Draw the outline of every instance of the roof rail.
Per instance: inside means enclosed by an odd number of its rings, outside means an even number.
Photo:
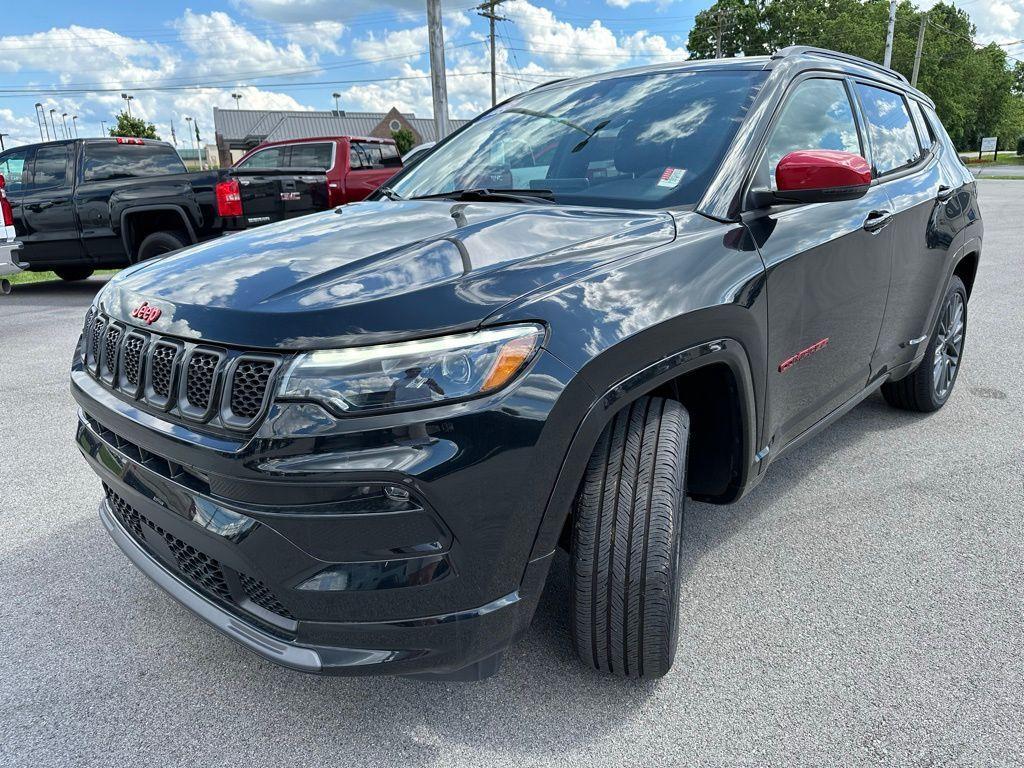
[[[772,60],[801,55],[812,55],[827,58],[831,58],[857,64],[864,67],[869,68],[909,84],[909,82],[905,76],[893,69],[860,57],[831,50],[810,46],[793,45],[782,49],[772,55]]]

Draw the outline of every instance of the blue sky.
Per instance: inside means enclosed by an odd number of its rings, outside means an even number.
[[[384,111],[393,105],[421,116],[431,115],[424,0],[210,0],[185,4],[165,3],[53,0],[40,4],[10,1],[0,12],[0,129],[9,145],[40,140],[33,107],[37,100],[56,110],[59,134],[61,113],[78,114],[79,135],[99,135],[101,119],[109,122],[122,107],[121,91],[133,93],[132,111],[155,123],[162,136],[169,139],[172,120],[181,138],[186,114],[198,120],[205,141],[212,141],[212,108],[234,108],[231,92],[241,92],[243,108],[332,109],[332,92],[341,92],[340,107],[355,111]],[[711,0],[508,0],[499,11],[509,20],[499,23],[499,98],[552,78],[686,57],[685,42],[696,13]],[[452,117],[471,117],[490,105],[486,21],[475,14],[469,0],[444,0],[449,96]],[[1003,41],[1024,38],[1024,0],[972,0],[970,10],[979,26],[979,39]]]

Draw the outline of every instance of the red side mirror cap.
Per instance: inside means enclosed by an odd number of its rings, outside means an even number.
[[[854,199],[865,194],[872,180],[871,168],[866,159],[859,155],[847,152],[830,150],[802,150],[789,153],[782,158],[776,168],[777,197],[782,201],[801,202],[818,202]]]

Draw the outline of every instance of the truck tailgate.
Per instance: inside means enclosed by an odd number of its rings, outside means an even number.
[[[243,219],[249,227],[328,209],[328,191],[326,174],[320,169],[307,169],[284,168],[280,169],[231,169],[230,174],[239,181],[242,204]]]

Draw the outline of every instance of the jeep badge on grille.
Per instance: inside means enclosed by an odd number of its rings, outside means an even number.
[[[142,320],[149,325],[155,322],[162,314],[161,309],[149,305],[145,301],[140,305],[131,311],[131,317]]]

